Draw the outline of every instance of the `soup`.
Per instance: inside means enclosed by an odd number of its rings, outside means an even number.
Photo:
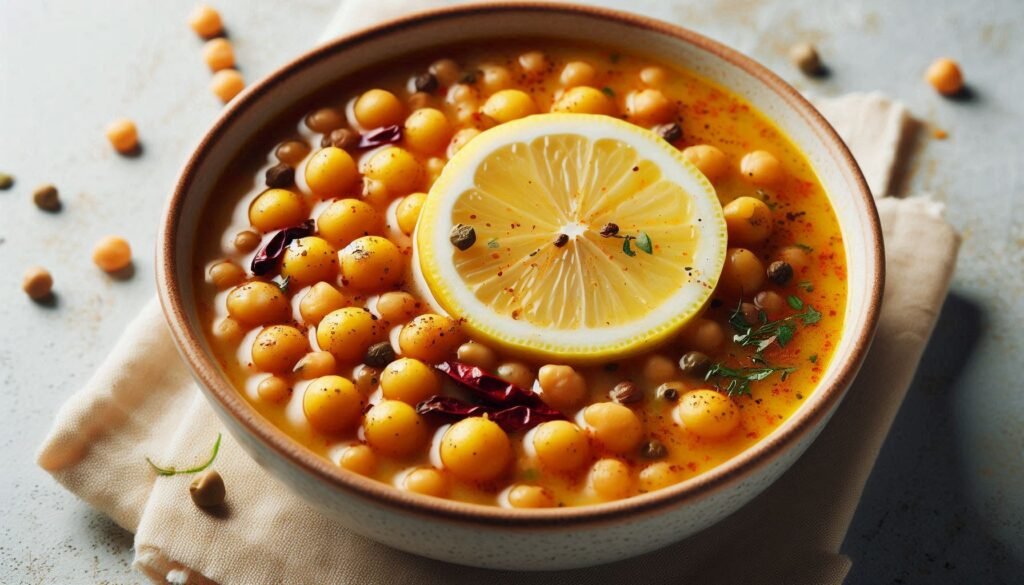
[[[846,302],[845,250],[833,208],[805,156],[768,120],[740,97],[691,72],[642,56],[599,47],[570,46],[546,41],[498,41],[487,47],[452,47],[433,55],[415,56],[348,79],[268,128],[224,173],[204,218],[208,237],[196,245],[197,300],[208,339],[226,375],[262,415],[303,445],[343,468],[411,492],[481,504],[519,508],[588,505],[662,489],[716,467],[771,433],[814,391],[840,339]],[[638,148],[671,144],[681,170],[702,177],[723,227],[718,273],[705,275],[708,289],[663,337],[584,355],[487,332],[489,320],[454,310],[438,287],[473,288],[478,299],[498,298],[472,280],[475,268],[492,269],[516,253],[516,221],[495,228],[465,209],[438,216],[455,225],[418,221],[421,212],[454,193],[441,192],[457,178],[484,177],[484,170],[463,169],[475,147],[513,127],[542,132],[547,120],[574,120],[598,132],[606,125],[583,114],[615,117],[630,123]],[[547,238],[529,257],[565,259],[589,239],[604,246],[609,271],[656,265],[680,273],[671,253],[674,232],[604,221]],[[577,316],[544,320],[553,338],[594,313],[574,289],[532,291]],[[451,247],[438,253],[448,258],[476,258],[440,285],[422,270],[430,234]],[[536,302],[530,314],[493,302],[494,319],[540,320]],[[638,299],[667,297],[652,285],[633,289]],[[691,227],[696,239],[713,243],[715,232]],[[619,143],[600,156],[620,156]],[[536,281],[522,276],[516,287]]]

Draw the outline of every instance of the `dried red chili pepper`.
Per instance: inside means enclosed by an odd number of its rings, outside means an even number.
[[[402,127],[398,125],[391,125],[377,128],[361,135],[358,148],[363,149],[368,149],[373,148],[387,144],[394,144],[400,141],[402,137]]]
[[[257,252],[251,263],[251,270],[254,275],[261,276],[268,273],[278,265],[285,250],[292,241],[314,234],[314,220],[308,220],[302,224],[281,230],[275,234],[263,248]]]
[[[445,373],[455,382],[469,391],[482,400],[500,406],[512,406],[516,405],[533,406],[546,406],[537,395],[531,390],[524,389],[485,372],[481,368],[457,361],[447,361],[434,366],[439,370]]]
[[[485,405],[475,405],[457,398],[435,395],[423,401],[417,405],[417,412],[422,415],[435,415],[450,421],[456,421],[472,417],[485,416],[496,423],[507,432],[514,432],[534,427],[540,423],[564,418],[561,413],[548,407],[532,407],[524,405],[517,405],[505,408]]]

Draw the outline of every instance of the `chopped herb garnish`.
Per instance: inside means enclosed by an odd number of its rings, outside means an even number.
[[[276,283],[281,292],[286,294],[289,288],[291,280],[291,276],[286,276],[284,279]]]
[[[743,313],[742,306],[738,305],[728,320],[736,332],[732,339],[742,347],[754,347],[756,353],[760,353],[776,342],[783,347],[791,341],[796,331],[796,324],[799,320],[804,326],[819,322],[822,314],[808,304],[804,304],[798,297],[791,296],[805,311],[774,321],[769,321],[764,311],[758,311],[758,324],[749,324]],[[797,308],[790,299],[790,306]]]
[[[807,292],[813,292],[814,289],[813,282],[806,280],[800,281],[797,285],[798,287]]]
[[[487,243],[487,247],[490,249],[498,249],[500,246],[498,240],[495,238],[491,238]]]
[[[623,239],[623,244],[622,249],[624,253],[628,256],[632,257],[636,256],[636,252],[632,250],[630,243],[632,238],[627,237]]]
[[[797,368],[790,366],[779,366],[765,365],[758,367],[747,367],[731,368],[719,363],[715,363],[709,369],[704,379],[710,381],[714,378],[719,378],[727,382],[724,387],[717,383],[715,384],[730,396],[745,395],[751,395],[750,387],[751,382],[763,380],[779,372],[783,381]]]
[[[794,295],[789,295],[787,298],[787,302],[791,308],[795,310],[799,310],[803,309],[804,305],[803,301],[798,297]]]
[[[615,93],[613,89],[607,86],[604,86],[601,91],[605,94],[610,97],[614,97]]]
[[[811,363],[816,363],[818,358],[818,356],[817,354],[813,354],[809,356],[808,359]]]
[[[636,256],[636,252],[632,248],[631,241],[635,241],[637,248],[648,254],[653,254],[653,243],[650,237],[646,232],[642,231],[636,236],[628,235],[619,235],[619,225],[612,223],[608,223],[599,232],[600,236],[606,238],[616,238],[623,239],[622,251],[628,256],[632,257]]]
[[[206,462],[200,465],[183,470],[179,470],[174,467],[162,467],[157,465],[147,457],[145,458],[148,464],[155,470],[158,475],[165,476],[172,476],[176,475],[197,473],[205,470],[212,464],[217,456],[221,442],[222,437],[219,432],[217,438],[213,446],[212,453]]]
[[[652,242],[649,236],[645,231],[641,231],[636,238],[636,246],[641,250],[649,254],[653,254],[653,249]]]

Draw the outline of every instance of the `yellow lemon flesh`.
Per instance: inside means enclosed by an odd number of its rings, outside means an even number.
[[[666,340],[701,309],[717,283],[727,248],[726,226],[719,201],[711,184],[678,150],[649,131],[612,117],[580,114],[542,114],[502,124],[475,137],[450,160],[428,194],[414,238],[419,269],[435,300],[477,338],[514,353],[555,361],[588,362],[626,357]],[[457,224],[472,227],[476,242],[464,251],[454,245],[449,234]]]

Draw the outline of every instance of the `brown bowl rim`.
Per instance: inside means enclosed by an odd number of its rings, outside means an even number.
[[[350,33],[316,47],[257,82],[229,103],[186,162],[163,214],[157,248],[157,285],[160,301],[176,345],[207,394],[251,434],[274,452],[324,483],[376,504],[433,518],[508,529],[523,528],[571,529],[582,524],[595,524],[652,514],[705,496],[743,478],[797,442],[801,436],[816,429],[842,398],[864,359],[878,321],[884,280],[884,255],[879,218],[869,188],[852,154],[830,124],[802,95],[767,68],[735,50],[692,31],[652,18],[611,9],[562,3],[522,2],[500,2],[462,5],[418,12]],[[358,43],[412,26],[458,16],[521,11],[580,14],[674,37],[711,53],[756,77],[802,116],[843,164],[868,215],[869,242],[878,261],[872,276],[875,283],[868,304],[865,326],[856,339],[850,357],[841,366],[833,385],[816,389],[813,403],[794,414],[786,425],[715,468],[669,488],[599,505],[531,510],[516,510],[421,496],[346,471],[309,450],[267,421],[225,380],[214,360],[203,351],[198,332],[189,328],[184,299],[175,277],[178,268],[174,240],[185,198],[193,182],[193,174],[229,126],[255,99],[286,79],[291,71],[314,63]]]

